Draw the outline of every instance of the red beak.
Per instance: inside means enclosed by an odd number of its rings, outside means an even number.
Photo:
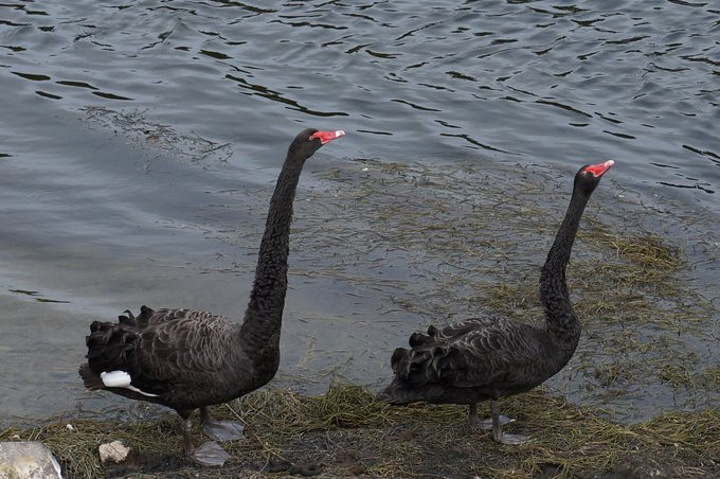
[[[599,178],[602,176],[616,163],[612,160],[605,161],[607,162],[589,166],[584,170],[590,172],[595,176]]]
[[[345,132],[342,130],[338,130],[334,131],[318,131],[309,137],[311,140],[316,138],[320,139],[323,145],[327,143],[340,137],[345,135]]]

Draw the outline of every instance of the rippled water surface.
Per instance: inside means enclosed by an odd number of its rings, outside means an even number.
[[[304,126],[346,130],[348,136],[322,149],[311,161],[301,181],[294,234],[280,381],[316,393],[338,375],[375,386],[389,376],[389,355],[414,329],[439,319],[426,311],[393,313],[402,283],[409,302],[414,284],[431,290],[434,272],[414,269],[411,250],[364,256],[347,237],[332,244],[332,223],[372,230],[374,223],[355,220],[353,211],[331,207],[338,195],[327,171],[341,164],[348,186],[357,187],[363,172],[375,165],[403,164],[433,173],[456,165],[471,166],[498,180],[489,184],[457,183],[465,195],[502,194],[503,181],[514,182],[513,191],[547,191],[531,200],[554,218],[561,214],[569,179],[580,164],[614,157],[618,165],[592,201],[603,205],[602,216],[617,229],[627,229],[631,217],[682,250],[690,262],[683,280],[711,304],[718,297],[717,264],[720,173],[720,7],[711,1],[418,1],[332,2],[136,1],[9,1],[0,5],[0,291],[1,421],[31,420],[78,408],[92,411],[127,404],[106,394],[85,395],[75,369],[84,356],[84,336],[92,318],[113,318],[125,308],[187,306],[240,317],[250,288],[256,250],[273,182],[290,139]],[[686,338],[701,370],[719,364],[717,311],[702,326],[709,335]],[[718,399],[711,395],[693,403],[658,389],[656,401],[631,401],[641,417],[669,408],[686,408]],[[536,268],[550,239],[536,236],[517,242],[525,267]],[[597,395],[577,393],[584,381],[574,378],[574,400],[597,405]],[[518,173],[532,164],[537,177]],[[514,238],[515,231],[498,231],[503,238]],[[552,385],[566,394],[563,379]]]

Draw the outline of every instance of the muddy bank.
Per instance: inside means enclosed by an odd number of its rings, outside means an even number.
[[[233,455],[222,469],[202,468],[181,457],[180,423],[173,414],[137,424],[81,420],[55,423],[27,430],[5,430],[1,440],[21,439],[42,441],[56,454],[68,478],[132,477],[137,478],[232,478],[281,477],[342,477],[513,478],[543,477],[630,478],[715,478],[720,474],[720,409],[707,409],[693,413],[670,413],[630,426],[609,421],[602,410],[575,406],[561,398],[540,390],[502,401],[503,410],[518,420],[508,430],[530,435],[534,441],[520,448],[493,443],[489,434],[469,427],[465,407],[416,405],[396,408],[376,401],[372,393],[356,385],[334,386],[323,396],[305,396],[283,390],[261,390],[233,403],[214,409],[217,416],[242,420],[246,428],[246,437],[223,446]],[[101,467],[96,450],[100,444],[117,438],[136,449],[133,458],[123,466]],[[204,440],[197,426],[194,439],[198,444]]]

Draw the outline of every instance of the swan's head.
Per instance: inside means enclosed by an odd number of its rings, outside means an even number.
[[[305,129],[297,135],[291,144],[289,150],[289,154],[298,159],[303,161],[310,157],[320,148],[324,145],[332,141],[345,135],[344,130],[324,131],[313,129]]]
[[[577,187],[586,194],[591,194],[599,183],[602,176],[616,163],[612,160],[609,160],[602,163],[591,165],[585,165],[576,173],[574,185],[576,189]]]

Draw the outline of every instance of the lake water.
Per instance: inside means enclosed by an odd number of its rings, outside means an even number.
[[[532,282],[567,198],[569,179],[581,164],[614,158],[618,163],[594,197],[595,215],[622,232],[639,225],[679,248],[688,262],[682,281],[711,304],[696,333],[679,339],[672,346],[697,358],[690,374],[715,372],[720,361],[717,262],[720,239],[720,6],[710,1],[376,1],[359,2],[273,1],[10,1],[0,5],[0,359],[0,426],[75,411],[86,414],[122,411],[129,401],[106,394],[86,394],[75,370],[85,355],[84,338],[92,319],[113,319],[126,308],[184,306],[240,317],[246,304],[268,199],[289,141],[302,128],[344,129],[348,136],[323,148],[307,165],[298,195],[283,339],[283,362],[276,384],[321,393],[333,379],[346,378],[375,388],[389,378],[389,355],[415,329],[446,318],[461,319],[469,307],[448,305],[432,295],[435,272],[443,270],[442,258],[423,263],[413,248],[366,251],[359,243],[383,245],[383,223],[374,222],[372,204],[361,219],[341,192],[383,183],[371,173],[395,164],[432,176],[456,167],[472,167],[486,176],[456,177],[444,192],[468,195],[501,194],[507,181],[515,195],[533,191],[528,200],[546,212],[549,232],[524,231],[515,256],[494,272],[518,263]],[[641,418],[663,410],[700,408],[719,399],[711,392],[677,395],[661,384],[649,384],[651,400],[640,390],[615,402],[596,390],[584,394],[591,379],[567,373],[549,386],[579,403],[601,405],[620,417]],[[415,205],[411,190],[399,189],[397,204]],[[397,305],[414,301],[429,305],[419,311]],[[497,234],[509,238],[516,232],[499,229]],[[453,196],[444,196],[451,217]]]

